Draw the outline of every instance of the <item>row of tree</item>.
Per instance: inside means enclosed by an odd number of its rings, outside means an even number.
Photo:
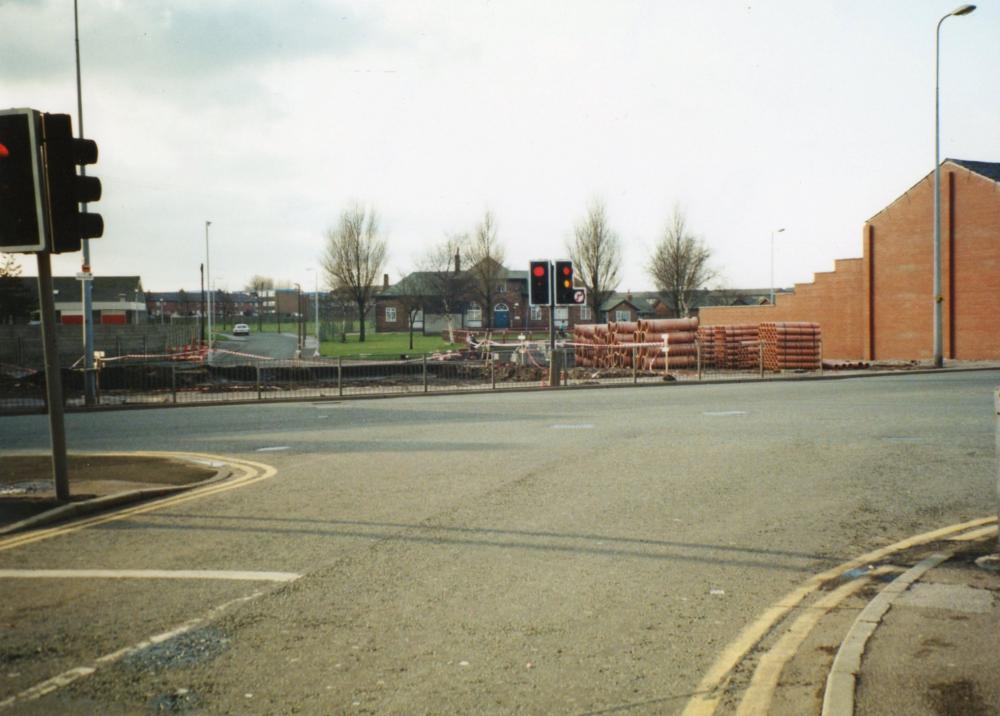
[[[436,310],[450,317],[461,301],[471,296],[480,306],[491,307],[504,276],[505,248],[498,238],[496,217],[488,210],[473,230],[466,234],[450,234],[430,248],[418,265],[419,272],[411,273],[393,296],[402,304],[412,330],[413,321],[421,311]],[[376,210],[355,204],[342,213],[337,224],[327,231],[323,266],[331,289],[347,297],[357,308],[361,328],[360,341],[364,340],[364,315],[372,304],[387,257],[387,241],[381,231]],[[715,276],[710,266],[711,253],[704,241],[689,231],[683,211],[676,206],[649,259],[647,272],[665,302],[676,316],[689,316],[693,295]],[[622,255],[622,240],[610,224],[603,201],[594,200],[577,226],[566,248],[576,270],[577,284],[587,289],[588,303],[594,316],[600,316],[600,307],[619,287]],[[491,327],[492,312],[484,310],[484,318],[487,328]]]

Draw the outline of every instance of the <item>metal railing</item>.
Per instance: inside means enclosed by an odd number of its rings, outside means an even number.
[[[63,368],[64,403],[68,409],[101,408],[143,405],[171,405],[257,401],[328,399],[346,397],[541,388],[553,385],[551,350],[545,344],[525,343],[517,345],[483,345],[474,350],[452,353],[373,355],[295,360],[277,360],[231,355],[196,356],[191,360],[149,360],[137,355],[100,364],[98,371],[96,405],[86,405],[82,370]],[[643,350],[642,345],[587,346],[585,350],[570,344],[556,347],[558,374],[555,384],[572,387],[615,384],[630,385],[684,381],[761,379],[776,374],[764,369],[763,349],[759,345],[749,346],[738,361],[723,363],[697,345],[695,355],[670,356],[668,350],[658,354]],[[7,365],[0,365],[0,414],[45,412],[44,373]]]

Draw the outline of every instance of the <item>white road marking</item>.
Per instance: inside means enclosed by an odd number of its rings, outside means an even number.
[[[89,578],[116,579],[188,579],[248,581],[289,582],[301,578],[300,574],[285,572],[214,570],[147,570],[77,569],[0,569],[0,579],[66,579]]]
[[[595,426],[592,424],[556,424],[551,426],[552,429],[591,429]]]
[[[96,671],[98,667],[118,661],[125,657],[149,647],[185,633],[211,620],[224,611],[235,605],[253,600],[263,595],[264,592],[259,591],[247,596],[239,597],[214,608],[205,616],[194,618],[169,631],[161,633],[135,644],[97,658],[92,664],[71,669],[33,686],[0,702],[0,711],[20,702],[35,700]]]
[[[274,446],[272,447],[257,448],[256,452],[269,452],[282,451],[290,449],[289,446]]]
[[[703,415],[708,416],[715,417],[732,416],[736,416],[747,415],[747,411],[732,410],[734,411],[713,411],[703,412]]]

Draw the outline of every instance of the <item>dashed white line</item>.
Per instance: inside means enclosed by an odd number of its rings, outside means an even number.
[[[282,451],[290,449],[289,446],[274,446],[270,447],[265,447],[256,449],[256,452],[271,452]]]
[[[213,619],[226,610],[238,604],[247,602],[262,596],[264,592],[259,591],[250,595],[234,599],[214,608],[206,616],[194,618],[169,631],[161,633],[135,644],[97,658],[92,664],[71,669],[39,683],[19,693],[0,701],[0,711],[8,708],[18,702],[34,700],[95,672],[99,666],[109,664],[149,647],[185,633]]]

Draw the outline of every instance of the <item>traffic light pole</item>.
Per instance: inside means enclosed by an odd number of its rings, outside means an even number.
[[[56,497],[60,501],[68,501],[70,497],[68,478],[63,401],[63,396],[55,330],[55,314],[50,256],[47,251],[39,251],[37,255],[39,302],[40,307],[44,357],[48,411],[52,452],[53,473]]]

